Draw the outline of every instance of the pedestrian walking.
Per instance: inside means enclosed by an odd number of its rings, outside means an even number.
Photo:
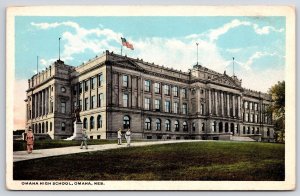
[[[26,136],[25,141],[26,139],[27,145],[27,150],[28,154],[32,153],[33,148],[34,144],[34,134],[32,132],[31,128],[29,128],[27,133]]]
[[[127,143],[128,148],[130,146],[131,138],[131,133],[130,129],[128,129],[125,134],[125,136]]]
[[[122,144],[122,134],[121,129],[120,127],[117,133],[118,143],[118,145],[120,145]]]
[[[84,148],[83,147],[84,144],[85,146],[85,148],[88,149],[87,142],[88,137],[85,129],[83,129],[82,134],[82,139],[80,149]]]

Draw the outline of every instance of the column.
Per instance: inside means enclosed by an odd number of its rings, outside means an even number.
[[[221,93],[221,115],[223,118],[224,114],[224,109],[223,96],[223,92],[219,92]]]
[[[44,90],[42,90],[41,93],[41,109],[42,113],[41,111],[41,116],[45,115],[44,114],[44,96],[45,98],[44,94]]]
[[[117,75],[118,77],[118,94],[119,102],[118,100],[119,107],[122,106],[123,108],[123,100],[122,85],[123,87],[122,80],[122,75],[118,73]],[[82,100],[83,106],[84,104],[84,97]]]
[[[241,112],[240,114],[241,106],[241,98],[242,97],[238,96],[238,118],[242,117],[240,116]]]
[[[35,97],[35,118],[39,117],[38,116],[38,95],[36,92]]]
[[[209,88],[208,92],[208,96],[209,110],[209,115],[211,115],[211,91]]]
[[[229,94],[227,92],[227,116],[230,116],[230,112],[229,103]]]
[[[233,117],[235,117],[235,95],[232,96],[233,110]]]
[[[201,114],[201,108],[200,95],[200,90],[198,87],[197,92],[197,100],[196,98],[197,104],[197,109],[196,113]]]
[[[161,103],[160,108],[161,112],[164,112],[165,110],[165,104],[164,106],[165,99],[164,90],[165,86],[162,82],[161,84],[161,101],[160,105]],[[162,121],[161,123],[163,123]]]
[[[141,78],[139,77],[137,77],[137,108],[141,108],[141,84],[142,86]]]
[[[218,114],[218,108],[217,95],[217,91],[215,91],[215,111],[216,117]]]

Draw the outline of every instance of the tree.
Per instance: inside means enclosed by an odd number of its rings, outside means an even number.
[[[270,88],[268,93],[271,95],[272,99],[272,103],[269,108],[269,112],[272,112],[273,116],[274,127],[275,133],[275,140],[278,142],[284,142],[285,140],[285,81],[277,81],[279,82]]]

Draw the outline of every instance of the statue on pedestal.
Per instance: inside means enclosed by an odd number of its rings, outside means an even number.
[[[77,106],[74,111],[75,117],[74,121],[77,122],[81,122],[80,116],[79,112],[80,114],[80,108],[81,107]]]

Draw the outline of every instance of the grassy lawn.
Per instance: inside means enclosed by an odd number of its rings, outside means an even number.
[[[225,180],[248,181],[277,181],[284,180],[285,176],[284,169],[284,145],[280,144],[245,142],[203,142],[187,143],[169,144],[141,147],[137,147],[118,149],[99,152],[93,152],[54,157],[17,162],[13,166],[14,172],[13,176],[15,180],[200,180]]]

